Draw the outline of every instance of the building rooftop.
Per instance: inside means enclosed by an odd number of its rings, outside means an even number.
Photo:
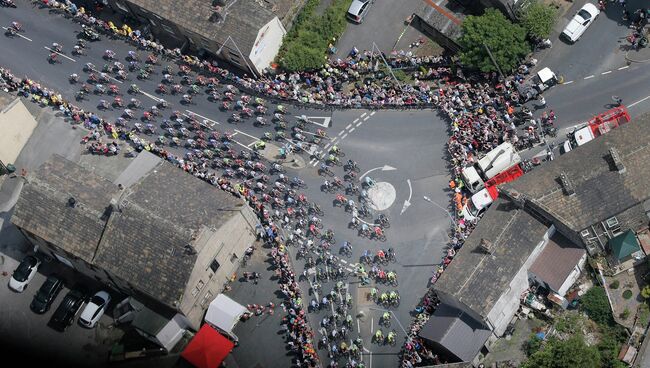
[[[203,230],[220,227],[241,210],[242,201],[223,191],[176,168],[172,164],[161,161],[133,184],[121,192],[116,185],[86,169],[59,156],[54,156],[31,176],[20,197],[12,221],[17,225],[41,237],[90,263],[107,270],[128,283],[133,288],[175,309],[186,287],[197,258],[194,243]],[[74,208],[67,203],[72,196],[76,201]],[[114,206],[109,205],[114,198]]]
[[[541,240],[548,229],[547,226],[523,210],[517,209],[515,205],[504,199],[497,199],[492,205],[445,271],[434,285],[435,289],[453,296],[483,317],[487,315]],[[491,244],[490,253],[483,250],[481,244],[487,241]]]
[[[557,232],[550,238],[548,243],[531,266],[529,271],[540,277],[545,282],[555,291],[559,290],[579,261],[586,253],[585,249],[575,245],[562,235]]]
[[[212,0],[188,0],[184,1],[166,0],[128,0],[131,2],[153,13],[205,38],[224,44],[230,35],[246,58],[255,42],[259,30],[277,15],[271,10],[278,8],[274,4],[277,0],[273,2],[265,0],[228,0],[222,11],[222,16],[216,17]]]
[[[464,13],[465,9],[461,4],[455,1],[441,0],[443,1],[424,1],[422,5],[416,9],[415,14],[431,25],[447,37],[453,40],[457,40],[462,34],[461,24],[465,17]]]
[[[106,212],[112,199],[118,196],[119,190],[117,186],[109,181],[58,155],[54,155],[29,176],[27,183],[23,188],[19,198],[11,221],[16,225],[75,255],[88,262],[92,262],[106,224]],[[74,198],[74,206],[71,205],[71,198]]]
[[[486,342],[491,333],[488,327],[475,320],[465,313],[443,303],[438,306],[434,314],[422,328],[419,335],[421,337],[441,345],[460,360],[466,362],[472,361]]]
[[[576,148],[557,159],[539,167],[515,181],[502,185],[501,189],[510,192],[515,191],[525,195],[527,200],[531,201],[575,231],[580,231],[593,224],[607,219],[650,198],[650,164],[650,114],[645,114],[605,134],[582,146]],[[609,148],[615,148],[625,169],[624,173],[619,173],[613,161]],[[568,195],[560,179],[560,173],[565,173],[570,184],[575,191],[575,195]]]

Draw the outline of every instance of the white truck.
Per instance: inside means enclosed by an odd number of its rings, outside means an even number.
[[[504,142],[489,152],[477,162],[474,165],[463,168],[461,172],[462,178],[466,187],[470,192],[475,193],[485,187],[485,182],[507,169],[521,162],[521,158],[512,144],[508,142]]]

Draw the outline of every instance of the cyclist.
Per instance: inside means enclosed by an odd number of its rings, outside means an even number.
[[[377,251],[377,256],[380,262],[383,262],[385,259],[385,252],[381,249]]]
[[[392,302],[396,302],[399,298],[399,297],[398,293],[394,290],[392,291],[390,291],[389,296],[390,301]],[[390,272],[389,273],[390,275]]]
[[[382,323],[386,325],[390,325],[390,322],[391,316],[390,312],[387,311],[383,313],[382,318]]]
[[[377,288],[375,288],[373,287],[370,292],[371,299],[374,300],[377,298],[377,294],[378,292]]]
[[[380,295],[380,299],[381,304],[384,304],[388,302],[389,300],[388,294],[385,292],[384,292]]]
[[[396,280],[396,273],[393,271],[389,271],[386,275],[387,278],[389,282],[392,282]]]
[[[383,333],[381,329],[378,329],[375,333],[375,340],[377,343],[382,342],[384,338]]]

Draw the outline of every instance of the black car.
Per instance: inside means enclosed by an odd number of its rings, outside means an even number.
[[[71,325],[76,315],[84,303],[86,298],[83,292],[76,290],[70,290],[53,314],[48,324],[52,328],[58,331],[62,332],[70,325]]]
[[[42,314],[48,311],[51,305],[63,287],[63,283],[60,279],[52,275],[47,278],[38,291],[35,295],[30,305],[30,309],[35,313]]]

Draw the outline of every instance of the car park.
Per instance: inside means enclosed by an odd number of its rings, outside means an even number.
[[[78,290],[71,290],[66,295],[53,314],[48,324],[52,328],[63,333],[67,327],[71,325],[75,317],[85,302],[85,297],[84,293]]]
[[[364,18],[367,14],[370,7],[374,0],[353,0],[348,10],[347,14],[347,18],[356,23],[362,23]]]
[[[42,314],[48,311],[51,305],[56,298],[63,286],[62,280],[51,274],[45,281],[34,296],[29,308],[35,313]]]
[[[561,36],[571,42],[576,42],[599,15],[600,11],[596,6],[590,3],[588,3],[583,6],[571,20],[564,29]]]
[[[23,292],[29,283],[33,278],[36,274],[41,262],[37,257],[31,255],[24,258],[13,273],[10,279],[9,283],[9,287],[13,290],[17,292]]]
[[[99,291],[90,299],[88,303],[83,310],[79,318],[79,324],[85,327],[89,328],[93,328],[99,320],[103,315],[111,299],[109,294],[105,291]]]

